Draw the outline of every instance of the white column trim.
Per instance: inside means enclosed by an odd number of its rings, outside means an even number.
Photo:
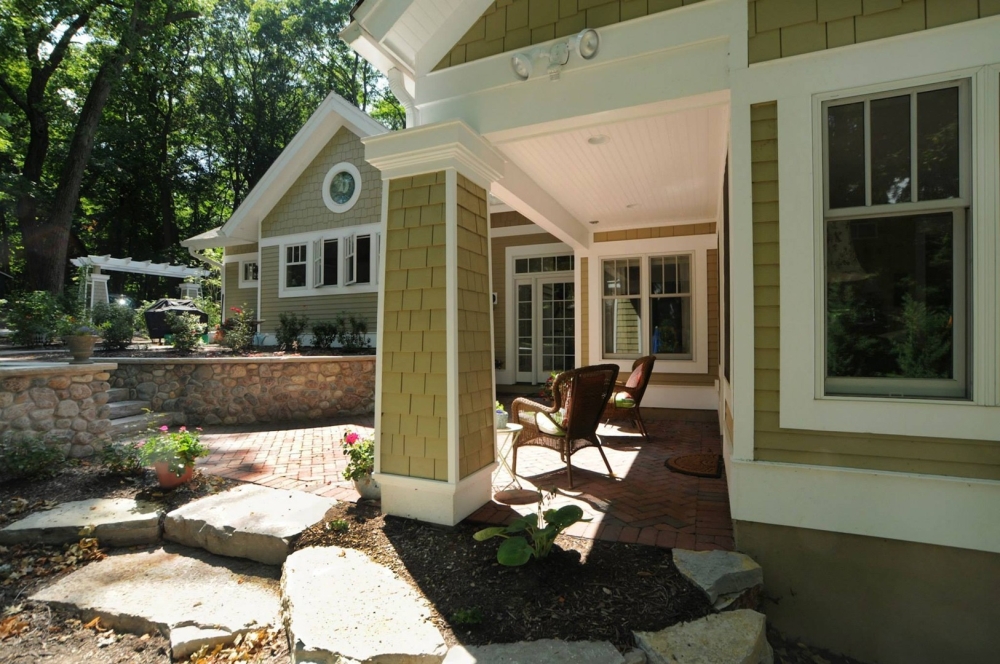
[[[446,240],[446,333],[447,345],[446,352],[447,362],[448,464],[448,483],[455,486],[459,481],[460,412],[459,393],[458,322],[458,291],[457,276],[458,272],[457,231],[457,170],[447,168],[445,172],[446,180],[445,224]]]
[[[386,255],[388,242],[387,231],[387,222],[389,211],[389,181],[382,180],[380,226],[383,240],[380,244],[379,270],[382,274],[378,275],[377,304],[378,319],[376,329],[374,430],[375,440],[375,460],[374,473],[381,474],[381,433],[382,411],[382,373],[385,355],[383,347],[383,339],[385,303],[385,287]]]

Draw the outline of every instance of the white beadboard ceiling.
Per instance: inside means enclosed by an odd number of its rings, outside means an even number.
[[[728,140],[728,106],[716,105],[531,137],[503,142],[495,146],[582,223],[598,220],[599,224],[587,227],[597,231],[629,226],[713,220],[718,216]],[[604,135],[609,140],[594,146],[587,139]]]

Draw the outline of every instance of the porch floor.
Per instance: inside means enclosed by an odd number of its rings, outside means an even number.
[[[575,487],[569,490],[564,466],[553,450],[527,447],[519,450],[519,479],[523,487],[557,491],[545,508],[573,502],[580,505],[593,521],[574,525],[567,534],[594,539],[701,550],[733,548],[732,527],[725,479],[705,479],[673,473],[663,465],[670,456],[707,452],[721,453],[721,440],[715,423],[665,420],[646,422],[651,441],[643,444],[638,435],[611,425],[598,429],[616,478],[609,478],[596,448],[584,449],[573,456]],[[206,428],[203,439],[212,452],[197,465],[206,473],[278,488],[299,490],[347,501],[358,500],[352,484],[341,478],[346,461],[339,444],[347,429],[370,435],[374,417],[367,415],[320,422]],[[469,521],[500,524],[534,511],[534,505],[510,507],[491,501],[470,516]],[[505,488],[511,480],[502,468],[494,474],[495,489]]]

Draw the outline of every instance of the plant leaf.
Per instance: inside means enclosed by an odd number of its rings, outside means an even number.
[[[504,541],[500,546],[497,553],[497,560],[501,565],[513,567],[523,565],[529,561],[533,554],[533,550],[523,537],[512,537]]]
[[[549,524],[554,525],[561,530],[579,521],[583,518],[583,510],[577,505],[566,505],[556,510],[547,510],[544,515],[545,521]]]
[[[499,527],[492,527],[483,529],[475,533],[473,536],[476,541],[484,541],[507,532],[507,527],[501,526]]]

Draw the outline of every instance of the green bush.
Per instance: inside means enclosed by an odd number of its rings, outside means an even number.
[[[338,318],[339,328],[339,339],[342,347],[345,352],[355,352],[368,346],[366,338],[367,330],[367,323],[364,319],[351,315],[347,318],[345,323],[340,323],[345,319],[343,314]]]
[[[195,349],[200,342],[205,326],[196,315],[188,313],[178,315],[172,312],[166,312],[165,320],[172,336],[172,344],[175,349],[182,352],[189,352]]]
[[[319,322],[312,325],[313,341],[313,348],[330,349],[338,336],[338,328],[335,322]]]
[[[276,333],[277,342],[280,349],[292,352],[297,351],[301,346],[300,337],[304,332],[308,323],[308,317],[304,315],[300,316],[293,313],[286,313],[282,312],[279,316],[279,324]]]
[[[14,333],[12,337],[15,344],[29,346],[46,345],[51,343],[64,312],[58,299],[47,291],[34,291],[15,298],[9,308],[6,319],[7,324]]]
[[[129,306],[116,303],[98,303],[93,308],[91,313],[93,321],[101,329],[101,335],[104,339],[104,347],[113,350],[123,350],[130,345],[135,332],[136,322],[136,311]]]
[[[254,312],[246,308],[245,303],[242,307],[233,307],[229,309],[235,314],[229,318],[219,327],[223,332],[222,344],[237,353],[243,354],[252,350],[255,333],[255,326]]]
[[[66,459],[62,451],[56,447],[48,445],[45,441],[39,438],[24,438],[0,443],[0,480],[30,479],[55,476],[65,464]]]
[[[121,442],[106,445],[101,452],[100,458],[102,464],[109,473],[116,475],[132,476],[144,473],[144,468],[141,458],[142,443],[136,442]]]

